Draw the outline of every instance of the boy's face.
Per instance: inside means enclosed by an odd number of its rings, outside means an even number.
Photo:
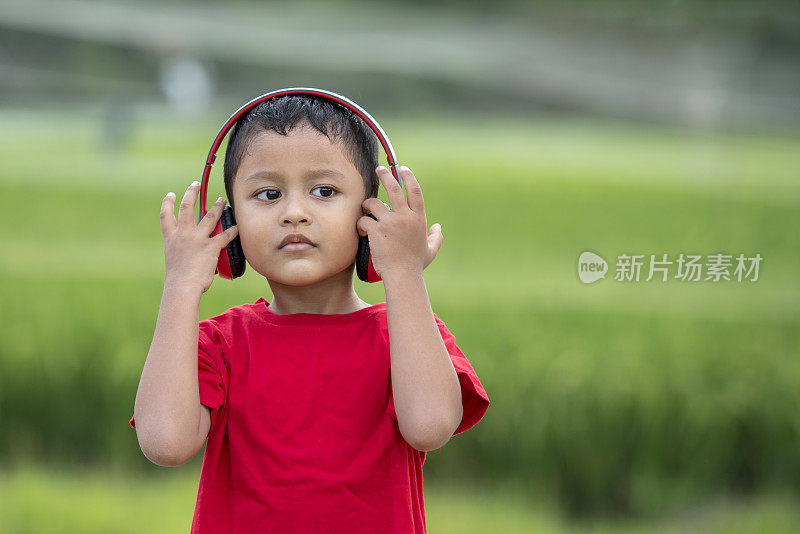
[[[350,267],[354,261],[358,244],[357,220],[363,215],[361,206],[365,196],[365,187],[360,173],[345,155],[342,141],[332,142],[324,135],[306,123],[299,123],[285,136],[270,130],[258,133],[252,138],[234,178],[232,191],[236,222],[244,254],[251,267],[268,279],[282,284],[300,286],[313,284],[331,277]],[[281,249],[279,244],[288,234],[303,233],[314,245],[304,250],[290,250],[292,246]]]

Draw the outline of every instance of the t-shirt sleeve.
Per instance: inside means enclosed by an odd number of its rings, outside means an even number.
[[[218,332],[210,321],[206,320],[199,323],[198,355],[198,381],[200,402],[211,409],[211,428],[209,433],[213,432],[218,413],[226,401],[227,381],[223,379],[227,375],[223,358],[221,338]],[[130,426],[135,428],[135,420],[133,416],[129,421]]]
[[[490,405],[490,401],[487,394],[471,364],[456,343],[455,337],[449,330],[441,319],[434,312],[434,317],[460,383],[461,389],[463,411],[462,420],[453,435],[466,431],[480,421]],[[390,387],[389,396],[389,413],[392,418],[397,421],[392,392]]]

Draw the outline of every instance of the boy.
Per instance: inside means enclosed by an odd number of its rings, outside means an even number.
[[[165,284],[155,332],[139,384],[131,422],[144,455],[157,465],[178,466],[193,457],[207,440],[191,532],[362,532],[425,533],[422,471],[426,451],[439,448],[452,437],[479,422],[490,403],[482,384],[446,326],[432,311],[421,272],[434,258],[444,239],[437,224],[428,232],[421,189],[409,168],[399,170],[409,199],[386,168],[377,166],[377,139],[362,120],[342,107],[318,97],[294,95],[272,98],[253,109],[231,130],[224,168],[226,192],[238,224],[209,239],[225,203],[222,196],[196,226],[193,220],[199,184],[195,181],[184,194],[175,223],[173,194],[162,201],[161,223],[165,244]],[[200,298],[212,283],[219,251],[238,235],[249,266],[266,278],[274,297],[271,303],[262,298],[197,323]],[[373,263],[384,284],[387,302],[371,305],[358,298],[352,284],[358,238],[368,234]],[[387,190],[390,206],[377,199],[378,178]]]

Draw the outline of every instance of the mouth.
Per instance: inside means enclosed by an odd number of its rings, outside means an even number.
[[[315,248],[315,246],[308,243],[302,242],[291,242],[278,249],[285,252],[299,252]]]
[[[279,245],[279,250],[285,250],[289,251],[296,250],[305,250],[309,248],[313,248],[315,245],[308,237],[300,233],[293,233],[285,236]],[[309,245],[306,247],[298,247],[294,245]]]

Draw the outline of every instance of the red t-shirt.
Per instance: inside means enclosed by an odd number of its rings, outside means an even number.
[[[207,439],[191,533],[231,533],[265,532],[300,533],[425,533],[422,466],[427,453],[412,448],[400,434],[392,397],[390,355],[385,302],[347,314],[273,314],[263,297],[253,303],[245,303],[199,323],[198,364],[200,402],[211,409],[211,428]],[[490,403],[482,384],[445,324],[434,315],[462,388],[463,418],[454,435],[467,430],[481,419]]]

